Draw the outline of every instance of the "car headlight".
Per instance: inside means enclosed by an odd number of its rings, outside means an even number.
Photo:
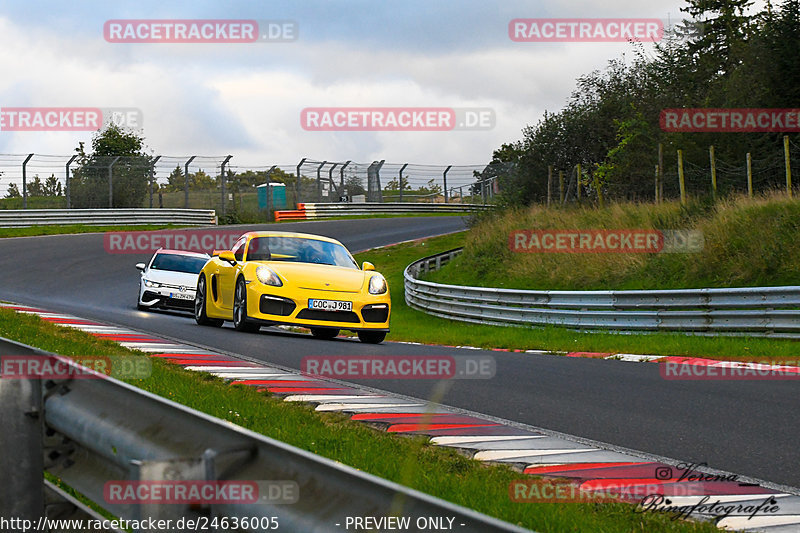
[[[275,286],[279,287],[282,286],[282,282],[278,276],[273,270],[268,267],[264,266],[259,266],[256,270],[256,276],[261,283],[266,285]]]
[[[369,285],[369,293],[377,295],[386,293],[388,289],[387,284],[383,276],[379,275],[374,275],[370,278]]]
[[[157,282],[156,282],[146,279],[143,280],[145,287],[154,288],[158,288],[162,286],[162,284]]]

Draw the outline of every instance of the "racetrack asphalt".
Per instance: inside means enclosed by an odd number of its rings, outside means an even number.
[[[236,333],[228,323],[223,329],[198,327],[190,315],[170,312],[142,312],[134,308],[139,275],[133,264],[149,259],[149,254],[109,254],[104,250],[102,233],[0,239],[0,299],[36,306],[124,326],[297,369],[304,355],[490,355],[496,358],[497,373],[492,380],[454,380],[440,403],[497,417],[683,461],[707,463],[709,467],[800,488],[800,426],[794,422],[800,409],[800,383],[793,381],[682,381],[662,379],[658,364],[460,349],[386,342],[377,346],[343,338],[327,341],[268,327],[257,334]],[[339,239],[353,251],[460,230],[466,226],[461,217],[412,217],[271,224],[274,229],[322,234]],[[430,399],[436,381],[410,380],[359,380],[360,384],[419,398]],[[267,227],[263,225],[240,227],[242,231]]]

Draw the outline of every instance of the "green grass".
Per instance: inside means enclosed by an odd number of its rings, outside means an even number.
[[[654,204],[621,203],[605,208],[588,206],[557,209],[536,206],[484,215],[483,220],[471,229],[465,243],[465,252],[445,268],[428,278],[437,282],[492,287],[551,290],[591,290],[660,289],[796,285],[800,282],[800,202],[779,193],[750,199],[739,195],[716,203],[694,203],[684,208],[677,202]],[[641,229],[692,230],[703,233],[705,243],[702,251],[691,253],[519,253],[509,249],[509,235],[515,230],[548,229]]]
[[[647,334],[583,333],[559,327],[529,328],[492,326],[466,323],[434,317],[410,308],[404,302],[403,271],[407,265],[423,257],[462,246],[470,236],[464,232],[450,235],[368,251],[355,255],[359,262],[370,261],[387,278],[392,298],[391,331],[387,339],[449,345],[466,345],[487,348],[518,349],[532,349],[561,351],[674,355],[762,361],[797,361],[798,342],[790,340],[737,337],[707,337],[657,333]],[[445,268],[459,268],[454,262]]]
[[[166,229],[177,229],[187,227],[179,225],[125,225],[103,226],[79,225],[49,225],[45,226],[35,226],[19,228],[0,228],[0,238],[65,234],[96,233],[116,231],[144,231]]]
[[[245,386],[231,386],[212,375],[187,371],[153,357],[153,375],[147,379],[130,381],[136,386],[216,417],[373,474],[519,525],[543,532],[582,531],[625,532],[636,531],[659,532],[716,532],[714,525],[670,520],[669,516],[634,513],[632,506],[618,503],[604,504],[550,504],[516,503],[509,499],[508,484],[524,476],[505,466],[486,465],[467,458],[452,450],[429,445],[424,437],[405,437],[374,430],[366,425],[352,421],[341,413],[318,413],[309,405],[283,401]],[[108,341],[100,340],[83,332],[50,324],[33,315],[22,315],[0,308],[0,335],[64,355],[105,354],[110,355],[137,354]]]

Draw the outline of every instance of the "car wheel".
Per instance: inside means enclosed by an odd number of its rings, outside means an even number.
[[[335,338],[339,334],[340,330],[339,329],[321,328],[311,328],[311,334],[316,338],[328,340]]]
[[[205,274],[201,274],[199,277],[194,304],[194,314],[197,324],[207,326],[219,327],[223,324],[223,320],[209,318],[206,313],[206,298],[207,296]]]
[[[247,314],[247,299],[246,286],[243,278],[240,277],[237,282],[234,294],[233,317],[234,328],[238,331],[251,332],[256,332],[260,329],[259,325],[248,321]]]
[[[358,336],[359,340],[364,343],[375,344],[381,343],[386,337],[386,332],[372,331],[359,331]]]

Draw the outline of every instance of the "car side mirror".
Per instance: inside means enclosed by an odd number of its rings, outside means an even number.
[[[144,263],[137,263],[135,266],[138,270],[143,271],[145,270],[146,266],[146,264]]]
[[[218,257],[222,260],[226,261],[233,265],[236,264],[236,260],[235,256],[233,252],[229,250],[224,250],[226,251],[220,251],[218,255]]]
[[[367,271],[374,271],[375,269],[375,265],[370,262],[364,262],[362,266],[362,270]]]

